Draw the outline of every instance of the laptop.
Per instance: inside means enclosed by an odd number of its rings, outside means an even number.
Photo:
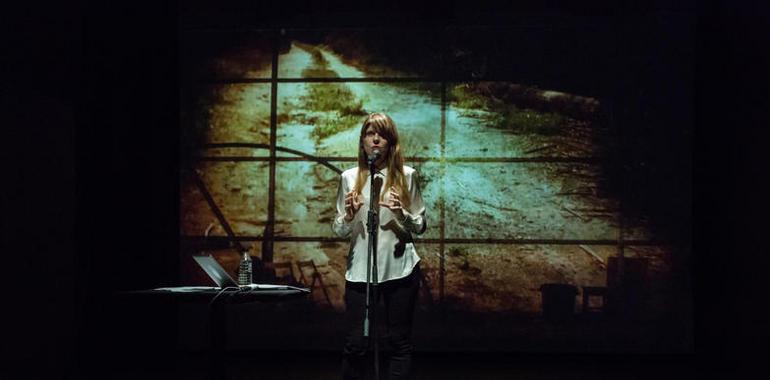
[[[261,284],[252,283],[247,285],[239,285],[211,255],[194,255],[193,258],[198,264],[217,285],[219,288],[232,287],[254,290],[297,290],[309,293],[309,289],[296,287],[287,285]]]

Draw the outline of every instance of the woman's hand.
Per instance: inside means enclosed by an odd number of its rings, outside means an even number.
[[[346,194],[345,199],[345,213],[346,211],[345,220],[348,222],[352,221],[355,215],[362,205],[364,201],[359,201],[357,193],[353,190]]]
[[[405,218],[403,211],[401,202],[398,194],[392,186],[389,192],[389,202],[380,202],[379,205],[387,208],[394,214],[399,221],[403,221]]]

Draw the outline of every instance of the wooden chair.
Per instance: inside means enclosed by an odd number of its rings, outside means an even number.
[[[318,287],[320,287],[323,292],[326,299],[329,305],[333,306],[328,293],[327,288],[323,281],[323,279],[318,270],[313,260],[297,261],[297,266],[299,270],[300,274],[300,282],[312,292],[316,287],[316,280],[318,283]],[[305,272],[304,268],[309,268],[311,271],[310,276],[313,281],[309,281],[305,276]]]

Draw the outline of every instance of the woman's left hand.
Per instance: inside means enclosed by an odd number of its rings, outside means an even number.
[[[398,194],[396,193],[394,188],[391,188],[389,192],[389,202],[380,202],[379,205],[388,208],[395,215],[398,220],[402,220],[405,218],[404,215],[400,199]]]

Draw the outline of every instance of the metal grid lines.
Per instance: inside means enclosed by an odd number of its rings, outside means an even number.
[[[229,240],[237,242],[262,242],[262,254],[265,261],[272,262],[274,242],[343,242],[347,240],[320,236],[275,236],[275,221],[276,195],[276,163],[281,162],[316,162],[337,173],[342,172],[334,162],[356,162],[356,157],[336,156],[317,156],[277,145],[278,113],[278,85],[286,83],[440,83],[441,108],[440,154],[436,156],[416,156],[406,158],[412,162],[434,162],[439,164],[442,177],[438,198],[439,216],[439,238],[415,239],[419,244],[439,244],[440,263],[439,292],[440,301],[444,299],[445,245],[450,244],[500,244],[523,245],[539,244],[562,245],[592,244],[618,247],[621,258],[625,245],[659,245],[667,242],[644,239],[640,240],[624,239],[624,222],[622,202],[618,216],[618,230],[617,239],[536,239],[446,238],[446,183],[443,179],[448,163],[579,163],[596,164],[602,162],[602,157],[551,157],[547,156],[533,157],[447,157],[446,151],[447,113],[448,104],[447,93],[448,84],[456,82],[510,82],[511,78],[494,77],[474,78],[450,78],[446,71],[447,39],[443,39],[442,52],[438,77],[374,77],[358,78],[346,77],[324,78],[318,77],[296,78],[279,78],[279,40],[283,37],[279,29],[271,29],[272,52],[270,78],[236,78],[224,79],[196,78],[197,85],[240,84],[261,83],[270,85],[270,129],[269,144],[245,143],[229,143],[207,144],[200,147],[201,151],[218,148],[244,148],[268,150],[269,156],[255,157],[243,155],[224,155],[216,156],[201,154],[196,158],[201,161],[220,162],[269,162],[268,214],[263,236],[238,236],[228,231]],[[613,130],[621,130],[612,114],[612,104],[608,121]],[[210,196],[205,199],[213,209],[219,209]],[[203,237],[187,235],[181,239],[196,241]],[[275,154],[279,152],[291,153],[294,157],[280,157]],[[201,181],[200,186],[205,186]]]

